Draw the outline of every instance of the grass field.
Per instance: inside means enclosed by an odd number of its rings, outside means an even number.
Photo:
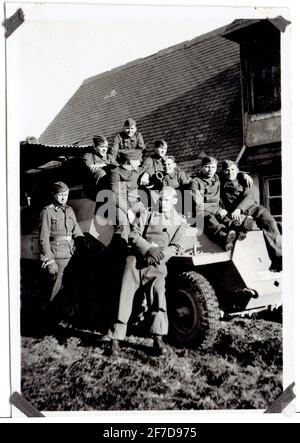
[[[168,355],[158,358],[150,355],[152,340],[131,336],[124,342],[119,356],[112,358],[105,356],[105,347],[96,344],[88,336],[70,333],[60,337],[48,336],[37,338],[27,336],[22,338],[22,394],[39,410],[75,411],[80,410],[147,410],[248,409],[264,409],[276,399],[282,391],[282,325],[277,322],[260,319],[235,318],[229,321],[222,321],[216,342],[209,350],[203,351],[195,349],[179,349],[168,346]]]

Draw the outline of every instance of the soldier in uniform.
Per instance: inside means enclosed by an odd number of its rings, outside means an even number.
[[[120,150],[130,150],[137,149],[142,152],[144,150],[145,146],[142,134],[137,131],[136,121],[129,117],[124,123],[123,130],[115,135],[110,151],[110,153],[113,159],[119,161],[118,155]]]
[[[167,275],[167,262],[171,256],[179,253],[182,249],[186,226],[184,218],[176,212],[174,207],[177,201],[176,191],[168,186],[161,191],[159,211],[145,212],[140,218],[135,220],[129,236],[129,242],[132,248],[127,257],[121,287],[117,320],[109,334],[112,339],[110,353],[117,354],[119,350],[119,340],[126,338],[127,326],[132,310],[134,296],[140,285],[151,284],[150,295],[150,307],[152,315],[152,324],[150,333],[154,336],[154,351],[157,356],[166,352],[162,338],[168,331],[168,323],[165,293],[165,279]]]
[[[83,161],[86,167],[87,171],[87,177],[85,185],[84,190],[87,196],[94,200],[98,190],[101,188],[101,183],[103,183],[103,188],[106,186],[103,182],[103,178],[107,175],[107,171],[108,167],[112,166],[116,166],[119,164],[115,161],[114,161],[111,155],[107,153],[108,149],[108,141],[104,136],[100,135],[93,136],[93,151],[84,154]]]
[[[74,252],[74,239],[85,238],[77,222],[75,214],[72,208],[66,204],[68,199],[69,189],[65,183],[59,181],[52,184],[52,192],[53,202],[42,210],[41,215],[41,221],[39,238],[40,248],[40,258],[42,262],[42,267],[46,270],[50,277],[53,285],[51,291],[50,302],[54,299],[62,287],[62,283],[64,271],[70,260]]]
[[[115,234],[119,235],[127,241],[130,228],[129,227],[130,223],[134,220],[136,213],[145,209],[143,204],[140,201],[138,190],[138,180],[141,172],[140,165],[142,158],[142,154],[140,150],[124,150],[119,152],[119,166],[112,170],[109,177],[109,183],[108,187],[113,193],[114,203],[116,210],[116,217]]]
[[[161,180],[157,179],[157,175],[160,174],[162,178],[164,172],[164,168],[165,156],[166,156],[168,147],[166,141],[162,140],[155,140],[154,145],[154,154],[149,157],[145,158],[142,165],[143,169],[143,174],[140,179],[140,184],[145,186],[149,185],[153,185],[154,189],[161,189]]]
[[[222,163],[222,169],[223,171],[221,183],[221,198],[228,217],[233,220],[239,221],[246,216],[252,216],[258,227],[263,230],[266,242],[272,263],[272,268],[276,270],[281,270],[282,266],[282,239],[276,222],[268,210],[256,202],[253,192],[253,187],[247,186],[239,171],[238,165],[234,162],[230,160],[224,160]]]
[[[191,183],[192,196],[194,205],[194,216],[203,219],[204,225],[204,232],[213,240],[221,244],[225,250],[232,250],[236,238],[244,239],[247,233],[252,227],[253,223],[253,219],[248,216],[242,224],[237,220],[230,219],[227,215],[227,211],[220,207],[220,180],[216,173],[218,161],[213,157],[205,155],[202,159],[202,168],[198,176],[194,178]]]
[[[191,181],[191,177],[187,174],[185,172],[182,168],[178,167],[175,160],[175,157],[171,156],[166,156],[164,164],[164,175],[162,181],[163,186],[170,186],[174,188],[174,189],[178,189],[182,190],[187,188]]]

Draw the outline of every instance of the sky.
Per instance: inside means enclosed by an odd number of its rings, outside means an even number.
[[[6,16],[10,16],[20,7],[24,10],[25,22],[7,39],[8,105],[9,127],[22,141],[28,136],[39,137],[68,100],[75,92],[85,78],[101,73],[135,59],[153,54],[162,49],[205,33],[230,23],[236,18],[278,15],[279,9],[275,11],[267,8],[229,8],[189,6],[161,6],[62,4],[45,4],[13,3],[7,5]]]

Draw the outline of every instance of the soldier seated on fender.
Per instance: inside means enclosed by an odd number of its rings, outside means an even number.
[[[251,216],[254,220],[259,228],[263,231],[270,258],[272,262],[271,270],[281,271],[282,267],[282,239],[276,221],[267,209],[257,203],[254,196],[253,187],[246,184],[243,176],[239,173],[239,169],[237,164],[231,160],[223,160],[222,165],[223,173],[221,177],[221,197],[225,210],[225,215],[231,219],[239,222],[245,216]]]
[[[204,219],[204,231],[208,237],[217,242],[226,250],[232,250],[236,239],[243,240],[248,232],[252,227],[253,221],[252,217],[248,217],[241,223],[237,220],[233,220],[227,216],[227,211],[221,207],[220,192],[220,180],[216,173],[218,160],[213,157],[205,155],[202,159],[202,166],[197,176],[192,179],[191,186],[192,196],[194,207],[194,216],[200,220]],[[240,173],[246,183],[247,179],[252,183],[252,179],[245,173]]]
[[[48,274],[50,278],[50,302],[53,301],[62,287],[64,271],[74,253],[75,248],[74,243],[74,239],[79,240],[84,240],[84,236],[77,222],[75,214],[72,208],[66,204],[68,199],[69,189],[65,183],[59,181],[52,184],[52,203],[44,208],[41,213],[41,219],[39,239],[40,249],[40,258],[42,262],[42,267]]]
[[[176,212],[174,207],[177,202],[176,191],[171,187],[166,187],[161,191],[159,211],[146,212],[133,223],[129,237],[130,251],[127,257],[122,279],[118,311],[117,320],[108,334],[111,339],[111,345],[109,350],[110,356],[119,353],[119,340],[125,339],[128,321],[132,312],[134,297],[140,286],[150,285],[150,307],[152,318],[151,334],[154,338],[154,354],[160,355],[166,352],[162,337],[168,333],[168,323],[165,290],[165,279],[167,275],[167,268],[166,264],[170,257],[177,254],[181,251],[186,230],[186,223],[184,218]]]

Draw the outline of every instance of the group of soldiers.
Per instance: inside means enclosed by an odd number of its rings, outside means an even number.
[[[198,173],[193,178],[177,165],[175,157],[167,155],[168,146],[164,140],[155,140],[154,145],[154,155],[145,156],[145,147],[142,134],[137,131],[136,122],[130,118],[124,122],[123,132],[117,133],[110,148],[105,137],[96,135],[93,139],[93,151],[84,155],[83,160],[87,173],[85,187],[86,196],[96,201],[98,192],[105,188],[111,190],[112,202],[116,210],[116,219],[112,242],[117,256],[118,250],[125,250],[125,263],[121,286],[118,311],[106,337],[109,342],[109,355],[116,355],[119,351],[119,341],[125,338],[129,319],[132,311],[134,297],[140,286],[147,287],[149,292],[149,308],[151,312],[151,333],[153,337],[153,352],[157,355],[165,354],[166,348],[162,337],[168,333],[168,323],[165,290],[165,281],[167,274],[167,263],[170,257],[183,252],[185,235],[188,224],[185,216],[177,211],[179,192],[187,191],[192,201],[192,219],[195,226],[200,220],[208,237],[222,246],[226,250],[231,250],[237,240],[243,240],[255,221],[259,228],[263,230],[273,269],[277,271],[281,270],[281,236],[275,220],[267,210],[255,201],[252,178],[246,173],[239,171],[238,165],[232,160],[223,160],[220,176],[216,173],[218,160],[210,156],[203,156]],[[51,276],[53,283],[51,299],[56,297],[62,286],[64,271],[74,251],[74,243],[84,241],[84,236],[78,224],[73,209],[67,205],[69,189],[64,182],[55,182],[52,189],[53,202],[42,210],[41,217],[40,242],[42,266]],[[139,191],[142,188],[146,189],[150,198],[147,204],[141,201]],[[158,204],[154,209],[152,199],[153,191],[158,197]]]

